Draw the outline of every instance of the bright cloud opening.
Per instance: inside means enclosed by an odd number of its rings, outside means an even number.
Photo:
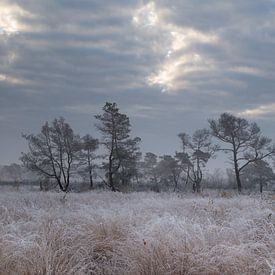
[[[190,28],[179,27],[166,21],[162,15],[162,11],[157,9],[155,2],[151,2],[136,11],[133,16],[133,21],[136,27],[142,28],[145,34],[150,31],[152,39],[154,42],[151,50],[158,54],[163,54],[163,61],[158,64],[157,68],[153,69],[154,73],[150,74],[147,79],[147,83],[150,85],[155,85],[160,87],[163,92],[169,92],[178,89],[183,82],[177,83],[178,78],[188,72],[200,71],[205,68],[204,64],[206,63],[206,57],[192,50],[192,45],[195,43],[217,43],[218,39],[217,35],[203,33],[203,32]],[[214,67],[210,66],[208,61],[208,70]],[[150,27],[150,29],[144,29],[144,27]],[[154,29],[154,33],[151,32]]]
[[[10,36],[8,35],[13,35],[18,33],[25,27],[19,22],[18,17],[28,14],[24,9],[16,5],[10,5],[3,3],[1,4],[0,5],[0,35],[3,34]]]
[[[156,73],[149,76],[147,80],[150,86],[151,85],[156,85],[161,87],[162,92],[165,92],[174,88],[174,80],[177,74],[180,63],[179,62],[175,63],[171,62],[173,63],[166,62],[168,63],[164,63],[163,67]]]
[[[133,17],[133,21],[137,26],[148,27],[157,25],[158,21],[158,17],[155,4],[154,2],[151,2],[146,5],[142,7],[136,11]]]
[[[265,74],[262,71],[257,68],[253,67],[243,66],[239,66],[231,68],[232,73],[233,72],[245,74],[250,75],[258,76],[262,76]]]
[[[0,74],[0,82],[5,82],[11,84],[25,84],[23,83],[27,82],[22,79],[17,78],[3,74]]]

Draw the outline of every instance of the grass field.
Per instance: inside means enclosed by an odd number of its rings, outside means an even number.
[[[154,274],[158,275],[165,274],[271,274],[271,266],[275,266],[275,202],[272,197],[264,199],[258,197],[238,196],[222,198],[216,195],[204,197],[192,195],[145,193],[136,193],[126,194],[106,192],[93,192],[78,194],[68,194],[64,200],[59,193],[28,192],[24,191],[14,192],[3,190],[0,193],[0,274]]]

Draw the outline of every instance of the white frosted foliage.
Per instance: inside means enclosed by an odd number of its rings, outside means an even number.
[[[275,261],[275,204],[271,196],[265,198],[244,196],[220,197],[212,193],[207,197],[177,194],[135,193],[127,194],[106,192],[72,193],[63,200],[63,194],[48,192],[28,192],[24,191],[14,192],[1,190],[0,199],[0,274],[193,274],[270,274],[274,271]]]

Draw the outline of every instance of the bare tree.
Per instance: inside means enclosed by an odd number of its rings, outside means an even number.
[[[47,121],[43,126],[40,133],[36,135],[32,134],[22,136],[28,141],[29,152],[25,153],[22,153],[21,160],[26,167],[41,176],[55,180],[61,190],[65,192],[68,190],[74,162],[76,158],[76,154],[79,149],[77,140],[77,136],[75,136],[72,129],[69,124],[65,122],[64,118],[60,117],[59,119],[55,119],[50,125]]]
[[[94,172],[96,165],[94,162],[97,157],[95,153],[99,146],[99,142],[98,139],[93,138],[92,136],[87,134],[88,135],[83,136],[80,141],[79,152],[78,158],[79,156],[79,174],[85,179],[88,175],[91,190],[92,189],[94,188],[94,179],[93,181]]]
[[[189,158],[185,161],[189,167],[188,172],[188,179],[192,182],[193,186],[193,192],[201,192],[201,184],[203,177],[203,172],[202,168],[204,168],[211,157],[213,157],[216,150],[216,147],[212,144],[210,132],[206,129],[200,129],[196,131],[191,137],[185,133],[180,133],[178,137],[182,140],[183,151]]]
[[[133,143],[136,144],[138,139],[132,140],[130,137],[131,126],[127,115],[120,113],[116,103],[111,103],[107,102],[103,108],[103,115],[96,115],[95,118],[100,122],[96,126],[99,131],[101,132],[102,136],[101,145],[102,143],[107,151],[107,157],[108,161],[103,166],[106,170],[107,182],[105,182],[111,189],[113,191],[118,191],[118,183],[117,178],[114,177],[118,175],[119,171],[123,164],[123,160],[127,158],[126,156],[129,152],[129,144]]]
[[[230,159],[233,163],[237,186],[239,192],[243,191],[242,190],[242,186],[241,179],[240,175],[242,171],[246,166],[259,160],[262,160],[270,156],[275,153],[274,146],[271,146],[271,139],[263,136],[259,127],[256,123],[249,123],[246,119],[237,117],[231,114],[227,113],[223,113],[217,120],[211,119],[209,122],[212,134],[215,137],[227,146],[218,149],[230,154],[231,154]]]

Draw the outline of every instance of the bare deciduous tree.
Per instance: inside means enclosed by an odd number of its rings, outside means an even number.
[[[188,174],[188,179],[192,182],[193,186],[193,192],[201,192],[201,184],[203,177],[203,172],[202,168],[205,167],[210,158],[213,157],[216,149],[216,147],[212,144],[210,132],[206,129],[200,129],[196,131],[191,137],[185,133],[180,133],[178,137],[182,140],[183,152],[189,157],[185,162],[189,165]]]
[[[55,119],[51,124],[51,125],[47,122],[43,125],[40,133],[36,135],[32,134],[22,136],[28,141],[29,153],[22,153],[21,160],[26,167],[39,175],[56,180],[57,183],[60,189],[65,192],[68,190],[74,162],[76,158],[76,154],[79,148],[78,145],[77,138],[74,134],[72,129],[69,124],[65,122],[64,118],[60,117],[59,119]]]
[[[249,123],[246,119],[237,117],[231,114],[227,113],[223,113],[217,120],[211,119],[209,122],[212,134],[212,135],[218,139],[227,146],[218,149],[231,154],[230,158],[233,163],[237,186],[239,192],[243,191],[242,190],[242,186],[241,179],[240,175],[242,171],[246,166],[259,160],[262,160],[274,154],[275,152],[274,146],[271,146],[271,139],[263,136],[259,127],[256,123]]]

